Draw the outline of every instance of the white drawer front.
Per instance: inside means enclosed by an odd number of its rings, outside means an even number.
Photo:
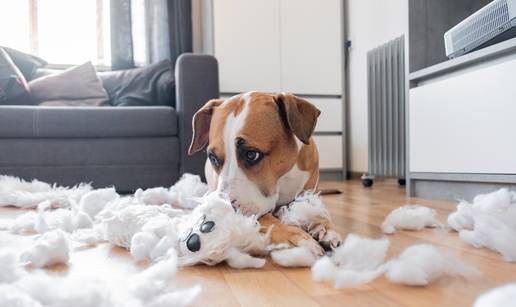
[[[342,100],[335,98],[307,98],[305,99],[314,104],[321,112],[321,114],[318,119],[317,125],[315,131],[318,132],[341,132],[343,125],[342,117],[343,113],[342,108]]]
[[[516,89],[515,82],[516,60],[510,60],[505,62],[454,75],[449,78],[427,83],[410,91],[410,134],[409,138],[410,154],[410,171],[415,172],[483,173],[500,174],[516,174]]]
[[[315,141],[318,147],[319,155],[319,163],[320,169],[339,169],[343,167],[343,140],[342,136],[315,136]]]

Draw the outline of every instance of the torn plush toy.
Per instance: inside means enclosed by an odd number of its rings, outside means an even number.
[[[406,205],[396,209],[389,213],[382,225],[382,229],[385,234],[390,234],[394,233],[396,229],[401,230],[420,230],[426,227],[436,227],[440,225],[437,219],[435,210],[421,205]]]
[[[458,205],[457,211],[451,214],[448,219],[449,225],[454,229],[458,231],[460,238],[478,248],[485,247],[495,251],[503,255],[504,259],[509,262],[516,262],[516,236],[516,192],[504,188],[492,193],[480,195],[474,198],[471,204],[463,202]]]

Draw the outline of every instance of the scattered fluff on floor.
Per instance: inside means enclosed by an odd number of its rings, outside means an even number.
[[[503,255],[505,260],[511,262],[516,262],[516,192],[510,191],[504,188],[492,193],[480,195],[474,198],[471,204],[463,202],[458,206],[457,211],[451,214],[448,219],[448,222],[451,227],[459,232],[460,238],[478,248],[485,247],[493,250]]]
[[[453,276],[460,276],[469,279],[477,277],[481,274],[478,271],[448,256],[446,256],[433,245],[425,244],[420,244],[411,246],[404,250],[398,258],[390,261],[386,265],[386,276],[391,282],[403,284],[411,286],[425,286],[439,278],[446,275]]]
[[[304,247],[295,247],[295,248],[275,250],[270,253],[271,259],[276,263],[284,267],[310,267],[315,263],[317,259],[315,255],[308,249]]]
[[[70,188],[53,185],[36,180],[29,182],[23,180],[15,177],[0,175],[0,207],[12,206],[22,208],[36,208],[42,202],[49,201],[52,208],[65,207],[70,207],[72,202],[78,202],[84,194],[92,190],[92,187],[88,184],[81,184]]]
[[[405,205],[390,212],[381,226],[384,233],[389,234],[394,233],[396,229],[403,230],[420,230],[426,227],[437,227],[439,223],[436,218],[436,213],[434,209],[419,205]]]
[[[343,244],[335,250],[331,257],[326,256],[316,261],[312,267],[312,275],[315,281],[334,281],[336,288],[352,287],[369,282],[380,276],[383,272],[383,267],[380,265],[384,262],[389,245],[389,240],[385,239],[375,240],[361,237],[353,234],[349,234]]]
[[[70,244],[66,234],[61,230],[57,229],[46,233],[38,237],[37,238],[35,244],[30,247],[29,249],[22,253],[20,257],[23,262],[27,262],[38,268],[61,263],[67,263],[69,259],[70,248]]]
[[[516,302],[516,284],[514,283],[492,289],[478,297],[473,307],[514,307]]]
[[[167,204],[178,207],[188,209],[192,209],[197,206],[198,202],[194,199],[202,196],[208,192],[208,186],[202,182],[199,176],[188,174],[184,174],[180,180],[174,185],[168,189],[160,187],[144,190],[140,189],[136,191],[135,196],[139,201],[149,205],[160,205]]]
[[[410,246],[397,258],[384,263],[385,258],[389,243],[388,239],[374,240],[359,237],[350,233],[342,246],[336,249],[331,257],[326,256],[316,261],[312,267],[312,276],[315,281],[322,282],[333,282],[336,288],[353,287],[370,282],[384,274],[392,282],[412,286],[425,286],[439,278],[446,275],[460,276],[470,280],[481,276],[477,270],[466,265],[445,255],[432,245],[423,244]]]
[[[201,288],[197,286],[188,289],[176,290],[170,288],[169,283],[175,276],[177,265],[177,260],[174,253],[169,253],[166,258],[143,271],[134,275],[127,280],[119,280],[115,282],[108,283],[94,276],[80,275],[72,272],[71,276],[62,277],[48,275],[41,272],[29,273],[19,268],[16,263],[11,263],[11,270],[16,270],[15,279],[10,279],[8,285],[5,280],[0,280],[0,307],[66,307],[70,306],[79,307],[102,307],[121,306],[140,307],[147,306],[154,307],[177,306],[185,306],[190,305],[200,292]],[[10,259],[15,257],[14,253],[9,255]]]
[[[4,250],[0,251],[0,283],[8,283],[12,282],[18,278],[18,272],[17,268],[18,262],[18,257],[15,252],[9,249]]]

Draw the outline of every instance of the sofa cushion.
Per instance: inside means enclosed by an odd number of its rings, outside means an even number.
[[[26,80],[30,81],[33,77],[33,73],[39,68],[45,67],[48,63],[42,59],[38,57],[28,54],[22,52],[11,48],[6,47],[2,47],[9,55],[15,64],[19,69],[24,76]]]
[[[31,96],[33,101],[38,104],[50,106],[79,106],[83,105],[98,106],[108,104],[109,98],[101,83],[91,62],[88,62],[81,65],[75,66],[61,72],[33,80],[29,83],[31,90]]]
[[[30,92],[29,87],[24,76],[8,54],[3,48],[0,48],[0,104],[5,105],[31,104],[29,94]]]
[[[25,138],[46,137],[50,138],[87,137],[137,137],[160,136],[177,136],[177,117],[175,108],[162,106],[148,107],[52,107],[30,106],[0,106],[0,138]]]

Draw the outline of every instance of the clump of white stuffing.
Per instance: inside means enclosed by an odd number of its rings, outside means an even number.
[[[13,251],[9,249],[4,250],[0,251],[0,283],[10,283],[16,280],[19,276],[18,259],[18,255]]]
[[[450,257],[446,256],[433,245],[425,244],[420,244],[411,246],[404,250],[398,258],[390,261],[386,265],[386,276],[391,282],[403,284],[411,286],[425,286],[439,278],[446,275],[453,276],[460,276],[467,279],[477,277],[481,274],[476,270]]]
[[[516,283],[512,283],[499,287],[489,290],[478,297],[473,307],[514,307],[516,300]]]
[[[46,233],[38,237],[33,245],[27,250],[21,254],[20,258],[23,262],[27,262],[38,268],[61,263],[67,263],[69,259],[70,248],[69,245],[69,241],[66,234],[62,230],[58,229]]]
[[[207,184],[203,183],[198,175],[185,174],[180,178],[181,179],[168,189],[160,187],[144,190],[140,189],[136,191],[135,196],[142,203],[149,205],[159,205],[168,204],[180,208],[191,209],[197,206],[199,201],[195,200],[208,192],[208,188]]]
[[[472,205],[466,202],[462,202],[457,205],[457,208],[455,212],[451,213],[448,217],[447,221],[449,226],[456,231],[459,231],[465,229],[472,230],[474,226],[474,222],[472,210]]]
[[[313,224],[318,224],[324,221],[331,220],[330,215],[323,203],[322,200],[318,194],[311,192],[304,192],[295,198],[295,200],[288,205],[280,208],[276,214],[283,224],[298,226],[306,230],[307,230],[312,228]]]
[[[27,293],[12,285],[8,284],[0,284],[0,306],[7,307],[43,307],[39,302],[35,300]]]
[[[317,258],[308,248],[304,247],[293,247],[295,248],[280,249],[271,251],[270,256],[273,261],[281,266],[286,267],[310,267],[316,262]]]
[[[474,198],[471,204],[463,203],[459,205],[457,211],[453,213],[449,216],[449,223],[451,227],[459,231],[459,237],[463,240],[478,248],[485,247],[493,250],[503,255],[504,260],[511,262],[516,261],[516,226],[516,192],[504,188],[492,193],[480,195]],[[466,222],[457,223],[458,220]]]
[[[317,281],[334,281],[336,288],[343,288],[357,286],[371,281],[380,276],[384,272],[384,268],[381,266],[385,259],[387,251],[389,247],[389,240],[385,239],[375,240],[361,237],[354,234],[349,234],[343,244],[335,249],[332,257],[324,257],[315,262],[312,268],[312,272],[313,278]]]
[[[52,208],[65,207],[70,207],[73,201],[78,202],[82,196],[92,190],[91,184],[80,184],[71,188],[53,185],[36,180],[29,182],[19,178],[10,176],[0,176],[0,207],[12,206],[22,208],[36,208],[42,202],[49,201]]]
[[[394,210],[386,217],[382,225],[382,229],[385,234],[390,234],[394,233],[396,229],[403,230],[420,230],[426,227],[436,227],[440,224],[437,219],[435,210],[421,205],[405,205]]]
[[[78,204],[80,211],[88,215],[90,219],[94,219],[97,214],[104,209],[107,203],[117,200],[120,196],[116,192],[114,188],[105,188],[103,189],[97,189],[89,192],[84,195],[80,200]]]

